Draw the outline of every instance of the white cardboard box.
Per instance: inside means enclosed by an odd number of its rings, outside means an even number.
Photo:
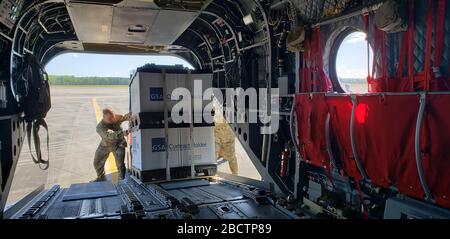
[[[212,87],[212,74],[191,74],[189,77],[188,74],[180,74],[166,73],[165,78],[166,84],[164,81],[164,75],[161,73],[155,73],[137,72],[134,76],[130,85],[131,97],[130,96],[131,106],[131,110],[133,114],[141,112],[164,112],[164,95],[163,97],[164,88],[167,87],[166,94],[169,109],[169,113],[175,104],[179,102],[170,100],[170,97],[173,90],[177,88],[187,88],[193,96],[202,97],[202,94],[194,93],[193,84],[188,81],[197,80],[202,80],[202,93],[207,89]],[[202,101],[201,111],[211,101]],[[199,110],[195,111],[199,113]]]
[[[135,74],[135,75],[130,86],[131,94],[130,100],[131,102],[131,111],[135,114],[141,112],[164,112],[164,98],[163,94],[165,85],[167,87],[167,92],[171,92],[175,89],[180,86],[178,78],[179,74],[166,74],[166,83],[164,83],[163,74],[159,73],[143,73],[139,72]],[[168,100],[168,105],[170,110],[176,102],[174,101],[170,101],[170,94]]]
[[[166,168],[166,162],[164,128],[159,129],[144,129],[132,132],[132,166],[139,171],[146,171],[157,170]],[[190,154],[190,128],[169,128],[169,160],[171,168],[186,167],[191,167]],[[208,127],[198,127],[193,129],[194,135],[194,144],[193,157],[196,166],[207,165],[214,165],[218,163],[216,161],[215,150],[214,127],[210,126]]]

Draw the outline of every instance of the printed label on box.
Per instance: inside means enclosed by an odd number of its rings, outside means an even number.
[[[152,138],[152,152],[164,152],[165,150],[165,138]]]
[[[163,92],[163,88],[157,88],[151,87],[149,91],[150,91],[150,101],[163,101],[164,99]]]

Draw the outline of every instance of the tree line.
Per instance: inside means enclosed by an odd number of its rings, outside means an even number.
[[[113,77],[82,77],[70,76],[54,75],[50,75],[49,77],[49,81],[50,85],[129,85],[129,78]]]
[[[52,85],[129,85],[130,78],[114,77],[80,77],[64,75],[49,75],[49,83]],[[341,83],[351,84],[355,84],[366,83],[366,79],[348,78],[339,79]]]
[[[341,78],[338,80],[342,83],[351,84],[363,84],[367,83],[367,79],[365,78]]]

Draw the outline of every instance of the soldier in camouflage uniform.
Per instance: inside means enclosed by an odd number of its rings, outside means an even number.
[[[128,132],[123,130],[121,126],[122,123],[130,119],[130,113],[124,116],[120,115],[116,115],[112,110],[108,109],[103,109],[103,119],[99,123],[96,128],[97,133],[101,136],[101,141],[96,151],[94,161],[94,167],[97,174],[97,178],[91,182],[105,181],[106,180],[104,167],[107,159],[110,153],[113,153],[115,159],[119,174],[119,179],[124,179],[126,170],[124,161],[125,155],[125,151],[127,144],[125,138],[128,134]]]
[[[216,103],[214,106],[215,110],[214,123],[215,121],[215,135],[216,151],[216,155],[217,159],[221,158],[227,161],[230,169],[231,173],[238,176],[238,164],[236,156],[235,147],[235,134],[229,125],[226,121],[219,107]]]

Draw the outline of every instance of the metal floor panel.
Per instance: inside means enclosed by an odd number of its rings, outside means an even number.
[[[199,188],[186,188],[188,189],[184,189],[174,190],[168,191],[169,193],[170,194],[179,200],[181,200],[184,198],[188,198],[194,203],[197,205],[201,205],[206,204],[215,203],[223,201],[224,200],[220,198],[210,194],[204,191]]]
[[[120,194],[122,195],[126,194],[125,190],[128,188],[144,207],[144,211],[148,212],[166,209],[168,208],[168,206],[166,202],[152,194],[148,189],[132,180],[127,180],[125,181],[121,181],[119,184],[118,189]]]
[[[207,186],[211,184],[210,183],[208,180],[204,179],[197,179],[193,180],[188,180],[173,182],[168,182],[162,183],[161,182],[160,187],[166,190],[170,190],[187,188],[203,186]]]
[[[226,203],[215,204],[206,206],[203,211],[207,211],[206,212],[200,213],[198,216],[199,219],[202,219],[211,218],[211,215],[207,215],[209,214],[205,213],[209,211],[215,214],[219,219],[247,219],[248,217],[243,213],[235,208],[232,203],[228,202],[224,202]],[[206,216],[208,217],[203,217]]]
[[[241,191],[235,188],[230,188],[232,187],[222,184],[211,184],[211,185],[204,187],[199,187],[199,189],[206,192],[210,194],[218,197],[226,201],[230,201],[237,200],[245,198],[244,197]]]
[[[257,204],[255,201],[251,200],[245,200],[241,201],[233,202],[232,205],[247,216],[247,218],[254,219],[262,219],[266,218],[275,219],[287,219],[292,218],[284,213],[273,205],[270,204],[262,205]]]
[[[73,218],[83,218],[102,217],[120,212],[121,206],[123,203],[119,196],[110,196],[101,198],[89,199],[76,200],[64,201],[64,190],[50,205],[43,210],[40,214],[45,216],[50,219]]]
[[[117,196],[117,192],[116,189],[112,183],[108,181],[104,182],[97,182],[93,183],[75,184],[70,186],[70,187],[63,197],[61,201],[81,200],[112,196]]]
[[[162,210],[164,211],[151,212],[147,212],[146,214],[146,218],[149,219],[182,219],[181,215],[180,214],[177,210]]]
[[[230,186],[226,183],[212,183],[207,186],[201,186],[204,182],[185,183],[181,185],[198,185],[200,186],[170,190],[152,191],[145,185],[128,178],[115,186],[108,182],[71,185],[70,189],[61,189],[57,186],[36,195],[24,206],[10,217],[14,218],[33,219],[39,218],[46,219],[109,219],[132,218],[165,219],[180,219],[184,218],[203,219],[238,219],[257,218],[278,219],[291,218],[295,217],[271,204],[259,204],[255,201],[244,196],[241,188]]]
[[[41,215],[45,215],[50,219],[57,219],[70,217],[74,217],[78,216],[78,215],[82,201],[71,201],[63,202],[62,199],[64,195],[68,190],[69,189],[63,189],[60,195],[58,195],[54,202],[46,207],[41,213]]]
[[[226,202],[214,204],[206,205],[201,207],[198,214],[194,215],[195,218],[200,219],[210,219],[214,218],[225,219],[269,219],[289,219],[293,217],[290,217],[274,206],[269,204],[263,205],[258,204],[252,200],[241,200],[233,202]]]

